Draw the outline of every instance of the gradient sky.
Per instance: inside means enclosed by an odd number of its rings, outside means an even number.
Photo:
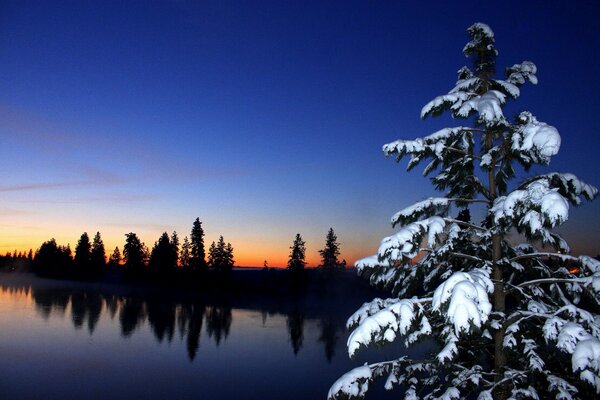
[[[512,113],[525,109],[560,130],[564,145],[549,167],[535,167],[532,172],[568,171],[599,187],[599,132],[600,88],[600,9],[596,2],[347,2],[301,1],[195,2],[181,1],[99,2],[1,1],[0,16],[0,253],[37,247],[52,236],[60,243],[75,245],[80,233],[101,231],[107,250],[123,246],[125,233],[135,231],[150,247],[163,231],[188,235],[195,217],[202,219],[208,245],[221,234],[234,246],[237,265],[285,265],[295,233],[301,233],[306,240],[308,262],[316,264],[329,227],[336,229],[343,256],[349,262],[375,252],[381,238],[393,233],[388,219],[399,209],[435,193],[428,180],[383,156],[380,146],[395,139],[419,137],[459,122],[445,117],[420,121],[419,111],[427,101],[452,89],[457,70],[468,62],[460,52],[467,40],[465,29],[477,20],[489,24],[496,34],[499,70],[526,59],[537,63],[539,84],[523,86],[521,98],[507,109]],[[573,210],[562,231],[576,253],[600,254],[600,200]]]

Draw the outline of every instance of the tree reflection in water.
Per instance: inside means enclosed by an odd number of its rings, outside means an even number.
[[[146,323],[159,343],[170,342],[178,332],[181,341],[185,340],[189,360],[193,362],[199,351],[203,326],[207,336],[218,346],[228,339],[233,318],[232,306],[228,300],[211,301],[194,299],[174,299],[168,295],[160,296],[156,294],[125,295],[107,294],[91,290],[75,290],[31,287],[31,295],[38,313],[46,320],[53,313],[64,315],[67,311],[75,329],[81,329],[86,325],[91,336],[94,332],[103,312],[111,319],[118,318],[121,334],[124,338],[128,338]],[[343,329],[343,324],[335,320],[333,314],[322,313],[318,315],[313,311],[309,317],[301,304],[283,305],[275,301],[267,301],[262,307],[256,306],[251,309],[260,312],[263,327],[270,316],[284,315],[290,344],[294,355],[298,355],[304,343],[304,326],[307,319],[317,320],[320,331],[318,341],[323,344],[325,357],[329,363],[335,355],[335,348],[339,339],[338,332]]]

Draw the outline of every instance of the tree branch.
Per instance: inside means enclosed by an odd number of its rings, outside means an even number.
[[[512,258],[508,261],[515,261],[523,259],[531,258],[548,257],[560,258],[564,260],[566,259],[574,261],[579,261],[579,259],[575,257],[558,253],[542,252],[538,252],[540,253],[534,253],[522,255]]]
[[[451,223],[455,223],[459,225],[470,227],[474,229],[479,230],[484,232],[488,230],[487,229],[480,226],[476,225],[466,222],[458,220],[451,218],[444,218],[444,221]]]

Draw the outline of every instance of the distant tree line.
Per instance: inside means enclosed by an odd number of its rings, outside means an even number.
[[[150,279],[163,280],[200,275],[208,271],[226,273],[232,270],[235,264],[233,244],[226,242],[222,235],[206,249],[204,240],[205,236],[201,221],[197,217],[192,225],[191,233],[181,241],[176,230],[170,235],[166,232],[162,233],[150,250],[133,231],[125,235],[125,243],[121,251],[117,245],[108,257],[100,232],[96,232],[91,240],[87,232],[82,233],[73,251],[69,245],[59,245],[54,238],[44,242],[35,253],[31,249],[28,254],[15,252],[0,256],[0,266],[15,269],[31,270],[40,276],[66,279],[89,280],[100,280],[112,275],[119,274],[127,280],[139,280]],[[331,227],[326,235],[325,246],[319,252],[322,261],[317,268],[327,271],[343,270],[346,266],[346,260],[339,261],[340,246],[334,231]],[[287,265],[289,271],[296,273],[304,270],[306,265],[306,243],[298,232],[292,244]],[[263,265],[264,271],[269,269],[266,259]]]
[[[217,242],[212,242],[207,257],[205,250],[202,222],[197,217],[192,226],[190,237],[186,236],[181,244],[176,230],[170,235],[166,232],[162,233],[151,249],[133,232],[125,234],[125,242],[122,253],[117,245],[107,260],[105,248],[99,231],[91,241],[86,231],[80,237],[73,253],[69,245],[65,246],[58,245],[54,238],[43,243],[33,256],[32,250],[27,256],[20,253],[17,257],[27,259],[36,274],[47,277],[68,278],[87,280],[98,280],[116,271],[120,271],[128,279],[154,278],[165,279],[179,275],[194,275],[210,270],[225,272],[232,270],[234,266],[233,246],[220,236]],[[12,260],[12,255],[9,253],[0,260],[6,264],[8,259]]]

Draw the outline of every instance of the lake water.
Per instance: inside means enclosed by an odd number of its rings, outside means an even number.
[[[26,278],[8,279],[0,276],[0,399],[286,399],[325,399],[330,385],[342,374],[366,361],[374,362],[397,357],[405,351],[400,345],[364,352],[356,360],[349,360],[346,349],[347,332],[343,326],[347,318],[366,298],[341,294],[326,296],[298,293],[285,299],[252,298],[238,299],[224,297],[210,300],[166,291],[82,284]],[[367,399],[381,399],[394,397],[382,389],[383,382],[378,382]]]

